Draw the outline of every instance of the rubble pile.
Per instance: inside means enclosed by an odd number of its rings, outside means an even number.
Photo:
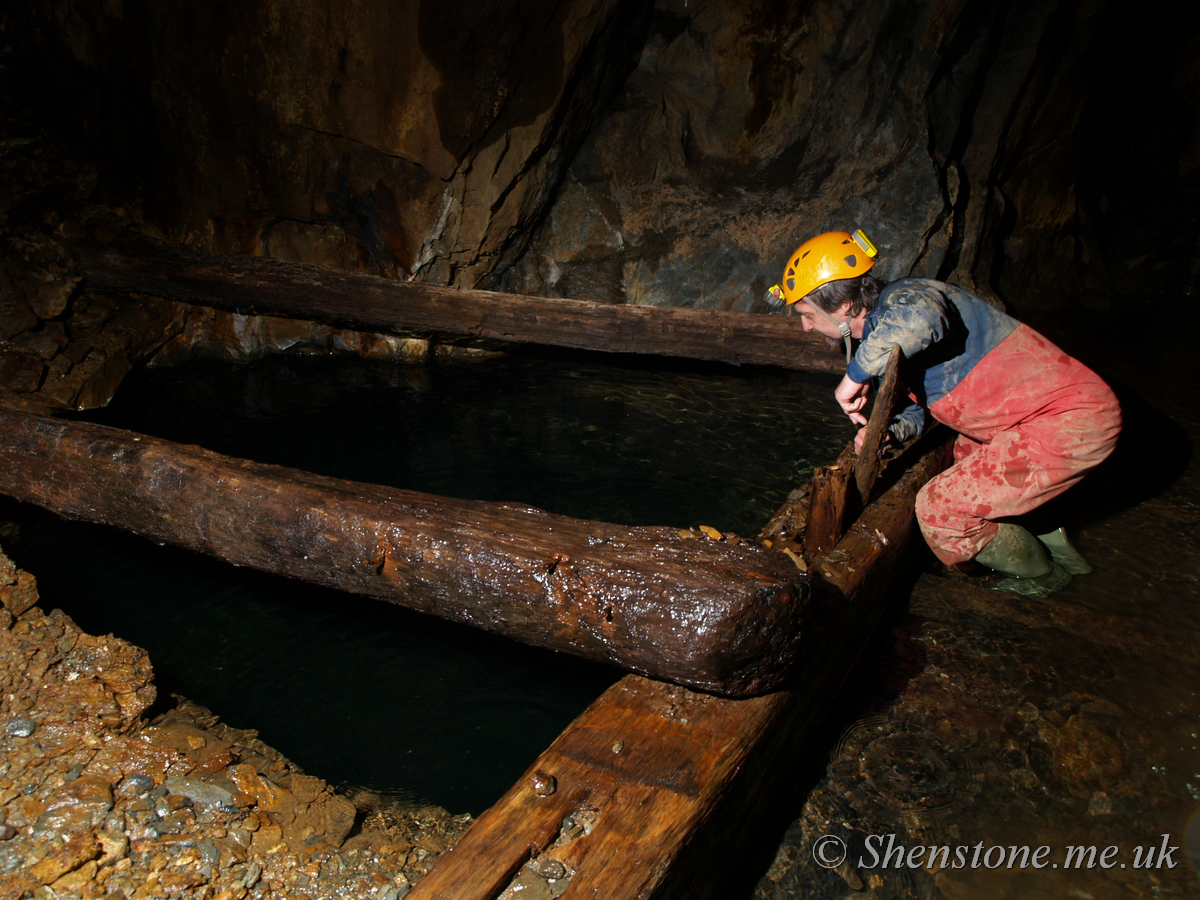
[[[0,553],[0,727],[0,897],[191,897],[204,898],[335,897],[398,900],[471,822],[436,808],[391,809],[376,802],[365,818],[353,802],[318,778],[307,775],[257,738],[255,731],[234,729],[186,699],[156,717],[146,718],[157,697],[147,653],[116,638],[86,635],[58,609],[45,614],[39,607],[35,580]]]

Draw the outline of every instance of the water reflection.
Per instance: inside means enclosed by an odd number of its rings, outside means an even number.
[[[635,367],[607,365],[585,354],[566,357],[513,356],[416,368],[366,361],[331,361],[327,358],[278,357],[244,368],[209,361],[130,380],[97,420],[233,455],[445,496],[525,503],[557,513],[629,524],[689,526],[704,523],[739,533],[755,533],[812,466],[835,458],[852,430],[832,401],[833,378],[717,367],[686,368],[654,362]]]

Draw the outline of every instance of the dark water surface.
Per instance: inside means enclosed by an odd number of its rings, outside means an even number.
[[[553,512],[632,525],[710,526],[752,537],[813,466],[834,458],[853,430],[831,399],[835,379],[726,368],[682,368],[661,363],[617,366],[580,354],[555,359],[520,355],[415,368],[346,358],[276,357],[248,367],[209,361],[131,374],[110,407],[89,419],[254,460],[441,495],[530,504]],[[104,527],[46,518],[27,530],[14,558],[37,575],[45,607],[60,607],[90,633],[113,633],[149,650],[160,693],[176,692],[210,708],[233,726],[258,728],[262,738],[309,771],[330,781],[477,813],[492,803],[574,716],[620,675],[619,670],[518,644],[383,603],[239,568]]]

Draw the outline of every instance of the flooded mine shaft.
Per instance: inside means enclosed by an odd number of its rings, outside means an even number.
[[[807,797],[756,892],[767,897],[809,878],[833,897],[859,873],[830,883],[799,862],[794,847],[810,845],[812,830],[839,817],[848,844],[883,829],[935,844],[948,817],[961,834],[991,828],[999,815],[1017,823],[1034,808],[1053,825],[1009,840],[1078,842],[1076,815],[1115,843],[1155,816],[1187,818],[1175,784],[1187,789],[1195,649],[1177,631],[1196,614],[1172,593],[1180,585],[1186,602],[1196,570],[1172,561],[1195,550],[1187,530],[1194,463],[1177,450],[1150,476],[1130,480],[1122,457],[1096,477],[1097,489],[1070,508],[1082,526],[1073,532],[1103,578],[1080,578],[1048,601],[1007,597],[927,572],[869,653],[857,681],[839,694],[847,710],[827,763],[797,760],[796,778]],[[114,630],[151,649],[162,691],[209,692],[229,722],[244,714],[307,771],[378,794],[399,793],[409,813],[431,798],[459,813],[468,789],[480,790],[482,808],[616,675],[365,601],[341,598],[334,607],[305,586],[244,573],[94,526],[25,519],[13,553],[42,575],[43,591],[64,587],[51,601],[96,634]],[[414,429],[397,412],[416,415],[434,452],[409,452],[417,478],[461,485],[497,463],[497,446],[510,458],[547,455],[546,420],[579,439],[589,464],[594,450],[583,417],[590,405],[613,414],[599,439],[618,483],[638,467],[620,459],[616,443],[633,440],[638,460],[653,460],[639,491],[619,495],[590,477],[578,488],[592,504],[620,503],[631,521],[652,520],[665,459],[674,485],[703,483],[719,460],[732,465],[713,485],[774,469],[749,465],[727,442],[749,433],[778,443],[752,448],[791,467],[773,489],[779,496],[812,464],[791,455],[795,433],[828,426],[827,459],[848,428],[829,408],[827,380],[775,375],[760,379],[656,368],[615,372],[609,367],[517,356],[411,368],[327,358],[272,358],[250,367],[211,362],[135,374],[99,418],[132,427],[147,410],[159,433],[191,442],[210,428],[208,441],[230,451],[345,474],[339,454],[375,459],[374,480],[401,479],[395,454]],[[1137,365],[1115,377],[1136,435],[1150,422],[1178,437],[1188,431],[1140,400]],[[553,458],[524,472],[525,485],[551,508],[564,480],[587,467]],[[463,438],[462,403],[477,403],[492,419],[481,441]],[[651,452],[646,435],[676,428],[684,454]],[[362,671],[364,658],[384,673],[379,696],[366,693],[361,679],[335,681]],[[685,395],[704,409],[738,408],[751,422],[689,412],[678,403]],[[696,512],[697,524],[762,518],[733,506],[727,517]],[[394,752],[417,736],[430,739],[411,765]],[[1162,498],[1137,500],[1156,480],[1178,479]],[[311,393],[294,391],[295,379],[331,371]],[[763,488],[753,486],[723,494],[743,503]],[[1163,522],[1184,527],[1171,543],[1156,528]],[[130,590],[127,571],[137,565],[143,586]],[[324,448],[313,436],[322,430],[339,438]],[[326,427],[332,411],[346,420],[339,430]],[[632,414],[642,417],[632,430],[616,426]],[[584,391],[568,398],[556,378]],[[864,873],[893,884],[892,871]],[[1138,616],[1128,614],[1129,597],[1139,598]],[[419,682],[433,676],[427,702]],[[70,546],[72,566],[58,564]],[[993,780],[1010,786],[992,794]]]
[[[219,560],[3,498],[0,517],[0,897],[510,899],[555,897],[925,898],[1200,897],[1200,402],[1193,388],[1200,350],[1200,7],[1173,14],[1169,27],[1114,2],[913,5],[902,0],[768,4],[713,0],[409,3],[382,0],[178,7],[108,0],[50,0],[0,13],[0,443],[13,493],[48,484],[114,522],[140,502],[195,546],[214,542],[219,523],[197,498],[272,490],[284,523],[258,542],[254,501],[226,528],[232,550],[303,562],[302,533],[339,546],[338,577],[418,585],[427,610],[486,609],[501,634]],[[984,576],[939,565],[912,524],[916,484],[945,463],[934,446],[890,458],[870,503],[856,500],[859,462],[843,450],[855,431],[832,397],[846,360],[771,298],[792,249],[813,234],[864,228],[880,282],[929,278],[968,291],[1035,328],[1113,387],[1125,421],[1115,452],[1079,484],[1019,522],[1039,535],[1061,525],[1093,568],[1044,598],[993,591]],[[427,523],[376,534],[341,512],[382,497]],[[698,588],[715,572],[729,588],[710,619],[651,605]],[[125,429],[166,462],[138,501],[131,449],[105,428]],[[83,476],[39,477],[46,468],[113,463],[106,492],[86,494]],[[541,620],[514,614],[524,590],[546,602]],[[657,630],[705,659],[669,659]],[[542,628],[541,647],[500,636]]]

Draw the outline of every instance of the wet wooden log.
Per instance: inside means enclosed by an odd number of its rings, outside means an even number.
[[[755,838],[754,825],[788,779],[788,762],[810,741],[832,698],[890,599],[890,585],[912,565],[918,533],[912,516],[916,490],[947,464],[949,445],[944,435],[929,437],[904,454],[909,469],[856,522],[828,556],[812,561],[825,627],[806,644],[802,669],[786,690],[746,700],[723,699],[635,676],[626,676],[591,705],[530,767],[523,777],[475,823],[408,896],[413,900],[507,900],[521,896],[541,873],[551,872],[567,883],[562,899],[603,897],[609,900],[724,897],[731,865]]]
[[[489,339],[622,353],[651,354],[742,364],[769,365],[804,371],[837,372],[844,366],[839,356],[820,335],[803,332],[800,318],[679,308],[617,305],[441,287],[413,282],[399,282],[345,270],[281,262],[270,258],[222,256],[159,246],[136,245],[81,253],[80,272],[90,286],[108,290],[152,294],[221,309],[278,315],[379,332],[457,334]]]
[[[806,555],[811,558],[831,552],[844,531],[844,524],[851,506],[850,489],[853,483],[855,453],[852,444],[845,448],[834,463],[817,468],[813,474],[809,508],[804,535],[804,547]]]
[[[900,346],[894,344],[873,403],[872,410],[865,432],[863,442],[854,466],[854,474],[858,497],[863,504],[869,502],[876,481],[883,467],[883,458],[887,443],[888,429],[897,406],[899,387],[899,367],[903,355]]]
[[[296,470],[225,457],[209,451],[102,426],[74,423],[0,409],[0,491],[68,517],[109,524],[227,561],[383,599],[508,636],[706,690],[743,697],[778,686],[796,659],[807,586],[787,557],[745,541],[736,545],[674,528],[631,528],[570,518],[519,505],[458,500],[324,477]]]
[[[843,535],[847,521],[859,515],[869,501],[877,479],[883,467],[887,430],[895,410],[901,354],[897,346],[890,356],[866,426],[861,452],[855,454],[852,442],[835,462],[814,472],[804,535],[804,549],[807,556],[814,557],[830,552]]]

